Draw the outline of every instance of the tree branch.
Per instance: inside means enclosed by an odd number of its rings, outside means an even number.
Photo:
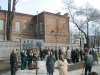
[[[73,17],[69,7],[68,6],[68,10],[70,15],[72,19],[72,22],[75,24],[79,31],[81,31],[85,36],[86,39],[87,37],[87,35],[79,26],[74,20],[74,17]]]

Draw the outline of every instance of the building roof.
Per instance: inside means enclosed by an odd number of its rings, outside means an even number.
[[[56,13],[46,12],[48,11],[44,11],[42,12],[37,15],[45,14],[56,16],[66,17],[64,16],[66,15],[61,15],[60,12]],[[16,12],[17,15],[26,16],[38,16],[36,15],[34,15],[22,13]],[[8,13],[7,12],[7,10],[0,10],[0,12]],[[67,16],[68,18],[68,15]]]
[[[56,16],[65,17],[65,15],[61,15],[60,12],[56,13],[46,12],[48,11],[44,11],[40,13],[37,15],[46,14]],[[36,16],[36,15],[35,14],[35,16]],[[68,15],[67,14],[67,16],[68,16]]]
[[[26,16],[35,16],[33,15],[23,13],[15,12],[17,15]],[[7,12],[7,10],[0,10],[0,12],[8,13]]]

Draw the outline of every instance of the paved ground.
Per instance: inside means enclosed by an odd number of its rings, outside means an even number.
[[[16,74],[17,75],[36,75],[35,72],[36,74],[36,70],[23,70],[23,71],[19,69]],[[38,75],[47,75],[45,66],[45,62],[39,62],[40,65],[39,66],[40,69],[38,71]],[[70,71],[68,72],[69,74],[67,75],[82,75],[83,69],[79,69],[77,70]],[[95,66],[94,65],[92,71],[94,71],[98,73],[98,75],[100,75],[100,60],[98,65],[97,63]],[[54,75],[59,75],[58,71],[59,70],[55,69]],[[2,75],[10,75],[10,72],[5,73],[1,74]]]
[[[10,68],[9,62],[7,61],[0,61],[0,73],[3,72],[5,72],[9,70]]]

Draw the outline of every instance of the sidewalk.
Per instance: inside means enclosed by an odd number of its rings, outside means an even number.
[[[35,70],[22,70],[24,71],[19,70],[16,75],[36,75]],[[82,73],[83,69],[79,69],[79,70],[70,71],[68,72],[69,74],[67,75],[82,75]],[[93,71],[94,71],[98,73],[98,75],[100,75],[100,70],[99,72],[100,68],[100,64],[93,66],[92,72]],[[39,71],[38,75],[47,75],[46,71],[40,70],[42,71]],[[58,70],[55,70],[54,75],[59,75]],[[2,74],[3,75],[10,75],[10,72]],[[42,68],[44,68],[43,66]]]
[[[71,66],[70,64],[70,68],[74,68],[74,70],[69,69],[68,73],[70,73],[67,75],[81,75],[83,70],[82,65],[80,64],[76,64],[78,65],[76,65]],[[38,62],[39,66],[38,73],[38,75],[47,75],[45,64],[45,61],[42,61]],[[16,73],[16,75],[36,75],[36,70],[26,70],[28,69],[24,70],[20,70],[20,68]],[[92,71],[94,71],[98,73],[98,75],[100,75],[100,58],[99,60],[99,64],[94,65]],[[56,70],[55,68],[54,75],[59,75],[57,68]],[[1,74],[0,75],[10,75],[10,70],[9,72]],[[75,67],[77,67],[76,71],[75,68]],[[3,65],[0,65],[1,66],[3,66]],[[4,67],[5,66],[7,65],[4,65]],[[0,63],[1,63],[1,62],[0,61]],[[2,61],[2,63],[3,63],[3,62]],[[0,67],[0,68],[1,68],[2,67]],[[79,68],[79,69],[78,70],[78,68]]]
[[[3,72],[9,71],[10,67],[9,63],[5,61],[1,61],[0,59],[0,73]]]
[[[16,74],[17,75],[36,75],[36,71],[37,70],[18,70]],[[37,75],[47,75],[46,69],[44,65],[46,63],[43,62],[38,63],[41,65],[39,65],[40,69],[38,70],[38,74]],[[67,75],[82,75],[82,72],[84,72],[82,68],[77,70],[68,71],[69,74]],[[94,65],[92,71],[94,71],[98,73],[98,75],[100,75],[100,61],[99,64]],[[57,69],[55,69],[54,75],[59,75],[59,73]],[[3,75],[10,75],[10,72],[6,72],[8,73],[0,74]]]
[[[10,70],[10,64],[9,64],[9,61],[0,61],[0,75],[1,73],[6,72]],[[69,71],[71,71],[71,70],[76,70],[76,69],[79,69],[82,68],[82,62],[76,63],[76,64],[71,64],[69,65]],[[41,66],[44,67],[45,66],[45,61],[38,61],[39,63],[38,63],[41,69]],[[43,64],[43,65],[40,64]],[[44,65],[44,66],[43,66]]]

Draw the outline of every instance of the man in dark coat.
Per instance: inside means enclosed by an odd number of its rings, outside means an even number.
[[[10,55],[10,62],[11,68],[10,66],[11,71],[11,75],[15,75],[17,68],[17,58],[15,52],[14,54],[14,50],[13,50]]]
[[[53,75],[54,70],[55,58],[53,56],[51,50],[50,52],[49,50],[48,55],[46,62],[47,71],[49,75]]]
[[[75,58],[76,60],[76,53],[75,49],[72,49],[71,54],[71,58],[73,63],[77,62],[76,61]]]

